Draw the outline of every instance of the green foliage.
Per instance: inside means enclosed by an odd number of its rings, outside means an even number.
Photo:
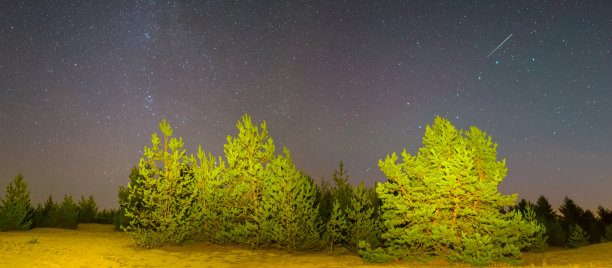
[[[367,192],[362,182],[358,186],[352,189],[353,194],[352,195],[350,205],[345,212],[347,212],[348,234],[347,240],[349,247],[353,249],[357,252],[359,251],[359,245],[360,241],[364,241],[369,244],[377,240],[375,229],[374,207],[370,206],[370,200],[367,195]]]
[[[609,224],[605,229],[604,239],[608,242],[612,242],[612,224]]]
[[[584,210],[580,207],[574,203],[574,201],[570,199],[566,196],[562,204],[559,209],[559,211],[563,216],[562,221],[562,226],[566,233],[568,237],[572,235],[572,230],[571,230],[574,225],[579,224],[580,218],[584,215]]]
[[[333,179],[335,184],[332,190],[333,199],[332,202],[339,201],[340,207],[344,209],[351,205],[351,200],[353,193],[352,187],[348,181],[349,178],[347,172],[344,168],[343,162],[340,161],[338,170],[334,170]]]
[[[521,238],[525,246],[522,249],[530,251],[539,252],[544,252],[548,246],[547,241],[546,230],[545,226],[538,221],[535,211],[530,204],[527,204],[524,210],[524,218],[528,224],[525,225],[526,229]]]
[[[33,223],[34,227],[56,227],[56,223],[51,223],[51,216],[57,208],[57,204],[54,201],[50,194],[44,205],[38,204],[36,209],[34,210],[33,217]]]
[[[566,234],[562,227],[561,222],[556,220],[551,220],[553,221],[545,221],[544,223],[546,230],[546,234],[548,237],[548,241],[549,245],[553,246],[564,247],[566,244]]]
[[[26,243],[31,244],[35,244],[39,243],[39,242],[36,237],[32,237],[27,241],[26,242]]]
[[[82,196],[78,203],[79,215],[79,223],[91,223],[95,222],[98,212],[98,208],[93,196],[91,194],[87,200]]]
[[[41,227],[62,228],[67,229],[76,229],[79,222],[79,208],[71,196],[65,195],[63,202],[59,205],[53,200],[52,196],[49,196],[44,205],[38,204],[38,205],[33,214],[34,226],[38,228]]]
[[[144,209],[142,206],[142,200],[137,196],[132,196],[131,201],[129,198],[129,193],[128,188],[120,185],[118,194],[119,206],[120,206],[119,211],[120,215],[116,216],[116,220],[113,221],[117,229],[128,226],[131,218],[125,216],[125,212],[127,207],[131,207],[139,211]],[[129,184],[137,188],[141,188],[145,187],[144,182],[146,182],[146,178],[140,174],[140,170],[137,166],[133,166],[129,175],[130,180]],[[151,165],[145,164],[145,169],[151,169]]]
[[[326,227],[326,231],[328,236],[328,242],[331,254],[333,252],[334,244],[338,244],[343,243],[346,238],[345,234],[347,227],[347,223],[346,218],[343,212],[340,208],[340,204],[339,200],[336,200],[333,205],[332,211],[330,219],[327,223]]]
[[[590,238],[589,243],[591,244],[600,243],[603,238],[604,238],[604,234],[601,227],[601,223],[599,221],[595,220],[595,221],[589,223],[588,228],[587,234],[588,234]]]
[[[494,245],[493,241],[491,237],[487,235],[482,235],[479,233],[473,233],[469,236],[462,232],[462,237],[460,247],[460,252],[457,256],[457,260],[479,266],[483,265],[487,265],[492,262],[494,257],[494,253],[498,249],[494,249]]]
[[[7,187],[5,199],[0,199],[2,204],[0,208],[0,231],[17,230],[28,230],[32,225],[32,214],[33,210],[30,201],[30,192],[27,188],[27,183],[23,181],[23,177],[22,174],[18,174],[13,181]]]
[[[225,164],[220,158],[217,160],[210,154],[207,156],[200,146],[198,152],[198,162],[193,164],[192,170],[196,180],[200,182],[201,190],[199,200],[202,205],[201,232],[199,235],[202,240],[220,243],[225,243],[226,237],[221,235],[220,231],[225,224],[228,217],[224,216],[228,206],[228,198],[224,195],[228,192],[226,186],[228,181],[222,176],[225,168]]]
[[[111,212],[112,218],[112,223],[115,227],[116,230],[123,230],[122,227],[124,226],[128,226],[131,219],[126,216],[125,215],[125,210],[123,209],[119,209],[119,210]]]
[[[556,215],[552,207],[547,198],[542,195],[538,198],[538,199],[534,208],[534,209],[536,216],[540,222],[555,221],[556,219]]]
[[[576,224],[571,229],[571,234],[568,239],[566,247],[570,249],[577,248],[584,246],[589,245],[589,236],[580,226]]]
[[[486,134],[474,127],[465,133],[457,130],[446,120],[438,117],[432,127],[427,127],[423,141],[424,146],[416,156],[411,156],[404,150],[402,154],[403,163],[396,164],[398,158],[395,153],[378,163],[388,179],[385,183],[379,184],[376,189],[382,201],[382,220],[386,228],[383,237],[389,253],[398,258],[409,258],[427,259],[433,257],[441,257],[450,260],[460,260],[475,264],[482,264],[492,261],[516,262],[520,257],[520,236],[530,236],[527,222],[521,219],[520,215],[502,214],[498,208],[512,205],[516,200],[516,195],[502,196],[496,188],[506,174],[505,161],[497,161],[496,146]]]
[[[101,224],[114,224],[114,220],[115,216],[119,211],[120,210],[110,209],[112,210],[103,209],[103,210],[96,213],[96,216],[93,222]]]
[[[390,262],[395,258],[389,254],[381,247],[376,247],[373,251],[369,243],[363,240],[359,241],[359,255],[363,258],[364,262],[373,263],[381,263]]]
[[[127,190],[128,194],[127,202],[123,203],[125,215],[131,219],[128,226],[123,227],[124,231],[131,235],[137,245],[149,248],[160,246],[164,244],[180,245],[190,240],[199,230],[198,222],[201,217],[202,207],[199,198],[200,183],[193,175],[188,163],[195,163],[193,156],[187,157],[183,148],[182,138],[176,139],[171,137],[173,131],[164,119],[159,125],[163,135],[163,145],[160,147],[160,140],[155,132],[152,136],[152,149],[145,146],[144,151],[145,158],[141,158],[139,164],[140,172],[135,184],[128,184]]]
[[[317,188],[317,204],[319,208],[319,216],[323,224],[326,224],[329,220],[331,214],[333,203],[332,187],[327,179],[322,179],[321,184]]]
[[[263,219],[258,219],[263,233],[262,238],[262,242],[275,244],[277,246],[285,248],[290,252],[296,249],[314,246],[318,240],[319,236],[317,227],[318,221],[318,207],[315,206],[316,196],[316,190],[315,186],[309,178],[300,171],[296,171],[291,159],[289,152],[285,147],[284,152],[287,157],[279,156],[268,165],[270,172],[269,180],[263,181],[262,211],[261,215]]]
[[[52,213],[50,217],[52,222],[56,223],[56,227],[67,229],[76,229],[78,224],[79,216],[79,210],[73,199],[71,195],[65,195],[64,199],[61,205],[58,206]]]
[[[219,196],[220,202],[233,205],[224,207],[221,214],[223,224],[219,233],[221,240],[252,247],[257,245],[260,241],[262,232],[261,225],[265,220],[262,208],[263,182],[269,179],[269,173],[266,169],[266,165],[273,159],[275,149],[272,138],[268,136],[265,120],[261,125],[261,133],[258,127],[252,124],[251,119],[248,115],[243,115],[242,122],[238,122],[237,127],[239,131],[238,137],[227,136],[227,142],[224,146],[224,151],[228,166],[223,175],[225,184]]]

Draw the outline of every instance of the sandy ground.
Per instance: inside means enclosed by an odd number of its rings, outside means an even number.
[[[420,264],[394,263],[375,265],[364,263],[358,256],[350,254],[332,256],[322,252],[303,252],[290,254],[284,251],[275,249],[265,249],[251,250],[236,246],[223,246],[201,243],[180,247],[164,247],[150,250],[137,247],[126,233],[113,230],[114,226],[95,224],[81,224],[77,230],[68,230],[52,228],[37,228],[27,231],[0,232],[0,267],[259,267],[372,267],[389,266],[430,267]],[[526,266],[537,265],[576,267],[612,267],[612,243],[584,247],[576,250],[553,250],[544,254],[524,254]],[[35,238],[39,243],[27,243]]]

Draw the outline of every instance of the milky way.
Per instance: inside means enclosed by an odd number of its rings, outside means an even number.
[[[508,175],[500,187],[501,193],[514,193],[533,201],[543,193],[557,208],[566,194],[584,208],[612,207],[612,122],[612,11],[611,1],[507,1],[345,1],[284,2],[276,1],[124,1],[49,1],[1,1],[0,15],[0,188],[22,172],[30,186],[33,203],[42,202],[50,193],[59,200],[65,193],[77,196],[93,194],[101,207],[117,208],[117,187],[127,184],[130,168],[137,163],[158,124],[164,117],[184,141],[188,153],[196,153],[197,145],[219,157],[228,134],[237,135],[235,125],[246,112],[258,123],[265,120],[277,148],[288,147],[297,167],[316,179],[329,178],[342,159],[353,183],[362,181],[371,186],[386,179],[377,166],[378,160],[393,152],[417,153],[426,126],[432,124],[436,114],[449,119],[457,128],[466,129],[473,125],[490,134],[498,145],[499,158],[507,159]],[[490,57],[486,57],[510,32],[513,36]]]

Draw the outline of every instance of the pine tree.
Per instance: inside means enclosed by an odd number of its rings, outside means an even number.
[[[465,133],[457,130],[446,120],[438,117],[432,127],[427,127],[423,141],[424,146],[416,156],[410,156],[404,149],[402,153],[403,163],[397,164],[397,157],[395,153],[380,161],[379,165],[387,177],[387,182],[378,185],[376,189],[382,201],[382,219],[387,229],[383,235],[388,252],[399,258],[413,258],[426,259],[438,256],[452,261],[457,260],[477,264],[493,261],[517,262],[520,257],[520,244],[519,237],[526,232],[535,231],[517,214],[502,214],[499,209],[505,206],[510,206],[516,202],[516,195],[502,196],[496,188],[506,174],[505,161],[497,161],[496,146],[485,133],[474,127]]]
[[[226,224],[222,216],[224,210],[227,210],[227,203],[223,203],[223,201],[227,202],[227,198],[222,195],[227,194],[226,188],[227,180],[222,176],[225,169],[225,163],[219,158],[215,158],[209,152],[208,156],[199,146],[197,155],[198,160],[192,164],[195,180],[200,183],[201,193],[199,202],[202,207],[202,216],[201,220],[202,226],[202,231],[200,235],[202,240],[213,242],[223,242],[223,237],[220,232],[222,226]]]
[[[310,179],[301,172],[296,170],[292,162],[289,151],[285,148],[284,150],[285,156],[279,156],[270,163],[268,167],[270,173],[269,180],[264,181],[263,195],[262,200],[262,214],[263,218],[260,225],[262,229],[262,239],[264,243],[272,243],[285,248],[290,252],[296,249],[314,245],[318,238],[317,226],[318,214],[318,207],[315,206],[316,196],[316,188]]]
[[[534,208],[535,213],[537,218],[539,218],[542,222],[555,220],[556,216],[554,211],[552,207],[547,198],[542,195],[538,198],[538,199]]]
[[[79,211],[78,207],[75,203],[71,195],[65,195],[63,202],[53,211],[50,217],[52,222],[56,224],[49,227],[56,227],[64,229],[75,229],[78,227],[79,215]]]
[[[79,223],[91,223],[95,221],[98,212],[98,208],[96,203],[93,197],[93,195],[90,195],[88,199],[86,201],[83,196],[82,196],[80,201],[78,202],[79,216]]]
[[[268,173],[266,166],[274,157],[275,149],[272,138],[268,134],[265,120],[261,125],[261,133],[257,126],[253,125],[249,116],[245,114],[242,118],[242,122],[238,122],[237,127],[239,131],[238,137],[227,136],[227,142],[224,146],[224,151],[228,166],[223,174],[227,187],[225,188],[224,201],[228,206],[222,213],[224,224],[220,233],[223,241],[228,241],[253,247],[259,243],[262,232],[260,225],[264,219],[261,214],[262,186],[263,182],[268,179]]]
[[[344,167],[343,161],[339,161],[339,170],[334,170],[333,176],[333,180],[335,184],[332,190],[333,197],[334,201],[338,200],[342,209],[346,208],[350,205],[353,192],[350,183],[348,182],[349,178],[348,174]]]
[[[6,189],[6,198],[1,200],[2,205],[0,208],[0,231],[17,230],[26,230],[31,228],[32,224],[32,217],[33,209],[30,202],[30,192],[27,188],[27,183],[23,181],[23,175],[18,173],[13,182],[10,182]]]
[[[374,211],[374,207],[371,206],[370,201],[367,195],[367,191],[361,181],[357,187],[353,188],[353,192],[350,205],[347,209],[348,236],[347,239],[348,245],[358,253],[359,248],[359,244],[362,240],[369,244],[376,240],[375,234]]]
[[[521,249],[525,249],[531,251],[540,252],[544,252],[548,246],[547,241],[548,237],[546,235],[547,232],[545,226],[538,221],[535,211],[532,206],[528,204],[525,208],[524,214],[524,218],[527,222],[529,227],[535,229],[529,236],[525,235],[521,238],[525,246]]]
[[[54,212],[58,206],[54,201],[51,195],[49,195],[47,200],[45,201],[44,205],[38,204],[37,208],[34,213],[33,218],[33,225],[36,227],[56,227],[57,223],[51,222],[51,217]]]
[[[319,207],[319,216],[323,224],[326,224],[329,220],[331,213],[333,205],[333,200],[332,187],[329,181],[323,178],[320,185],[317,188],[317,203]]]
[[[586,231],[583,230],[579,225],[575,224],[571,229],[571,234],[568,239],[566,247],[570,249],[576,248],[588,245],[589,243],[589,236]]]
[[[583,216],[584,210],[579,206],[572,200],[566,196],[563,202],[558,210],[563,215],[561,223],[563,228],[565,231],[567,237],[570,237],[572,235],[571,228],[576,224],[580,224],[580,220]]]
[[[128,200],[125,204],[125,215],[131,218],[129,225],[122,229],[132,236],[137,245],[150,248],[166,244],[180,245],[193,238],[199,231],[200,226],[198,222],[201,218],[201,205],[199,198],[200,182],[196,181],[188,164],[196,162],[192,155],[189,159],[185,154],[182,139],[170,138],[173,131],[164,119],[159,125],[163,135],[163,143],[161,148],[156,132],[152,136],[152,148],[144,147],[145,159],[141,157],[139,165],[140,176],[135,184],[128,184]]]
[[[330,219],[327,223],[326,228],[328,236],[328,242],[330,246],[330,251],[333,255],[334,244],[339,244],[343,243],[346,237],[345,232],[347,228],[347,221],[342,209],[340,207],[340,202],[337,200],[335,200],[330,218]]]

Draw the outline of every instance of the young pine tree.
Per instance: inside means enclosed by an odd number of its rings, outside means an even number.
[[[160,140],[155,132],[152,136],[152,149],[145,146],[144,151],[146,159],[140,158],[140,175],[135,184],[130,183],[127,188],[128,194],[128,200],[124,203],[126,216],[131,218],[129,225],[122,229],[133,237],[137,245],[149,248],[165,244],[180,245],[192,239],[199,231],[201,215],[201,204],[199,200],[200,182],[196,181],[188,164],[196,161],[192,158],[185,156],[182,139],[170,138],[173,131],[164,119],[159,125],[163,135],[163,143],[160,148]]]
[[[222,240],[252,247],[256,246],[260,241],[262,230],[260,225],[264,220],[262,216],[262,186],[264,181],[268,180],[269,173],[266,169],[266,165],[274,158],[275,149],[272,138],[269,138],[265,120],[261,125],[261,133],[257,126],[252,124],[251,118],[245,114],[242,118],[242,122],[238,122],[237,127],[239,131],[238,137],[227,136],[227,142],[224,146],[224,151],[227,162],[227,167],[223,175],[226,185],[223,190],[222,201],[225,205],[221,215],[223,223],[220,233]]]
[[[45,201],[44,206],[42,204],[38,204],[37,208],[34,213],[33,219],[33,223],[35,227],[56,227],[58,223],[52,221],[52,216],[54,212],[58,207],[58,205],[53,199],[51,195],[49,195],[47,200]]]
[[[228,198],[223,195],[229,193],[226,190],[227,180],[222,176],[225,168],[225,163],[219,158],[215,158],[209,152],[208,156],[199,146],[197,156],[197,162],[192,163],[192,168],[196,181],[200,182],[200,193],[199,202],[202,206],[201,227],[200,239],[212,242],[223,242],[223,237],[220,232],[221,228],[227,223],[222,216],[228,208],[227,203]]]
[[[357,253],[359,249],[359,242],[363,240],[370,244],[376,239],[375,234],[374,209],[371,205],[365,188],[362,181],[357,187],[353,188],[353,192],[350,205],[346,211],[347,212],[348,234],[347,241],[350,249],[352,249]]]
[[[98,208],[96,203],[92,195],[91,194],[87,200],[82,196],[78,203],[79,215],[79,223],[94,223],[98,213]]]
[[[527,223],[527,228],[531,228],[535,230],[532,232],[524,232],[524,235],[521,239],[524,245],[521,249],[537,252],[544,252],[548,246],[547,241],[548,238],[546,234],[547,232],[545,226],[537,220],[537,216],[533,207],[528,204],[525,208],[524,214],[524,218]],[[528,236],[527,234],[532,234]]]
[[[329,220],[331,213],[333,205],[333,200],[332,187],[330,182],[322,177],[320,185],[317,186],[317,202],[319,209],[319,216],[322,224],[325,225]]]
[[[334,244],[340,244],[344,242],[346,238],[345,234],[347,227],[347,223],[346,218],[343,211],[340,207],[340,202],[337,200],[335,200],[331,213],[330,220],[327,222],[326,229],[328,237],[328,241],[331,254],[333,254]]]
[[[127,207],[131,207],[138,211],[142,210],[142,200],[136,199],[134,195],[131,200],[132,201],[128,201],[129,197],[129,192],[126,186],[119,186],[118,196],[119,208],[119,214],[116,219],[116,226],[120,231],[122,227],[127,227],[131,219],[125,215]],[[128,176],[130,180],[129,185],[132,185],[134,187],[140,188],[144,187],[143,183],[146,181],[144,177],[140,175],[140,172],[138,166],[133,166],[129,175]],[[150,166],[146,168],[150,169]]]
[[[49,220],[55,224],[49,227],[56,227],[64,229],[75,229],[78,227],[79,217],[79,209],[77,205],[74,201],[71,195],[65,195],[63,202],[52,212]]]
[[[17,230],[29,230],[32,224],[32,217],[33,209],[30,202],[30,192],[27,188],[27,183],[23,181],[23,177],[22,174],[18,174],[14,181],[9,184],[6,189],[6,198],[1,200],[2,205],[0,208],[0,231]]]
[[[571,229],[571,234],[568,239],[566,247],[570,249],[578,248],[584,246],[589,245],[589,240],[590,238],[586,231],[583,230],[579,225],[575,224]]]
[[[333,175],[334,187],[332,188],[332,192],[334,200],[338,200],[341,208],[346,208],[350,206],[351,200],[353,194],[352,185],[348,182],[349,178],[348,174],[344,167],[343,161],[339,161],[339,169],[334,171]]]
[[[398,158],[395,153],[378,163],[388,180],[376,188],[382,203],[382,219],[387,229],[383,235],[388,252],[398,258],[412,258],[427,259],[433,257],[441,257],[451,261],[460,261],[476,264],[486,264],[492,261],[518,262],[520,257],[520,244],[519,237],[532,230],[519,215],[502,214],[498,208],[512,205],[516,200],[516,195],[502,196],[496,188],[506,174],[505,161],[497,161],[496,146],[486,134],[473,126],[469,132],[458,131],[447,120],[437,117],[433,126],[427,127],[423,141],[424,146],[416,156],[411,156],[404,150],[402,154],[403,163],[396,163]]]
[[[292,162],[289,151],[285,148],[284,150],[285,156],[278,156],[267,166],[271,173],[268,180],[263,183],[262,212],[260,215],[264,218],[258,220],[263,232],[262,239],[264,243],[271,243],[284,248],[290,251],[314,245],[318,239],[317,225],[318,221],[318,207],[315,206],[316,196],[316,190],[315,186],[309,178],[301,172],[296,170]]]

